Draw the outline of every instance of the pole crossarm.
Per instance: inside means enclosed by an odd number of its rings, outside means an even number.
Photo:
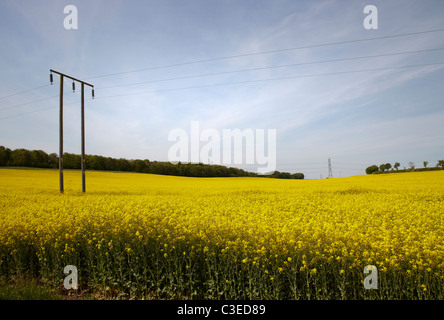
[[[70,79],[74,81],[81,82],[79,83],[84,83],[84,84],[89,86],[93,88],[95,86],[86,82],[75,78],[62,73],[54,70],[52,69],[50,69],[50,72],[55,73]]]

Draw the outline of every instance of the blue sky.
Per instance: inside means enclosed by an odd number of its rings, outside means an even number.
[[[444,70],[444,63],[444,50],[429,50],[444,48],[444,31],[388,38],[384,37],[444,28],[444,1],[357,1],[233,0],[91,1],[69,0],[39,1],[5,0],[0,2],[0,35],[2,42],[0,59],[0,144],[10,148],[42,149],[49,153],[58,151],[58,76],[53,86],[49,86],[49,68],[95,84],[95,99],[91,101],[88,89],[86,104],[86,153],[106,156],[167,161],[169,148],[168,133],[175,128],[189,130],[191,121],[199,121],[201,129],[277,129],[277,170],[302,173],[313,179],[327,176],[330,157],[335,177],[362,174],[368,165],[399,161],[402,167],[413,161],[419,168],[425,160],[431,165],[444,158],[444,93],[442,89]],[[80,153],[80,91],[72,92],[70,82],[65,82],[64,152]],[[364,6],[374,4],[378,10],[378,30],[364,29]],[[63,23],[66,16],[63,11],[68,4],[78,8],[78,30],[65,30]],[[390,69],[394,67],[427,64],[428,66]],[[340,73],[374,68],[380,71]],[[377,40],[353,42],[348,41],[383,37]],[[309,48],[283,51],[279,50],[300,47]],[[37,87],[42,87],[29,92],[19,93]],[[269,51],[273,53],[245,55]],[[347,59],[333,62],[312,62]],[[239,166],[252,171],[256,168]],[[213,61],[185,64],[205,60]],[[364,56],[378,57],[357,59]]]

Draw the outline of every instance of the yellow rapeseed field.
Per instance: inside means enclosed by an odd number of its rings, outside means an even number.
[[[6,279],[33,277],[52,287],[63,287],[65,265],[75,265],[79,273],[79,290],[117,296],[130,295],[143,298],[266,299],[444,299],[444,171],[389,174],[318,180],[290,180],[263,178],[190,178],[131,173],[87,172],[87,193],[81,194],[81,177],[79,171],[65,171],[65,194],[58,193],[58,170],[30,170],[0,169],[0,275]],[[364,284],[364,268],[367,264],[377,266],[377,289],[365,289]]]

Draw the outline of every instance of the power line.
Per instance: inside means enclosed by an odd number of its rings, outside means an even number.
[[[97,99],[108,98],[112,98],[126,96],[147,94],[154,93],[173,91],[185,90],[211,87],[222,86],[243,84],[263,82],[269,81],[284,80],[313,77],[347,74],[366,72],[382,71],[386,70],[395,69],[408,68],[429,66],[438,65],[443,65],[444,62],[439,62],[435,63],[424,64],[388,67],[380,68],[357,70],[336,72],[316,74],[295,76],[275,78],[262,79],[241,81],[235,82],[223,83],[207,85],[194,86],[177,88],[173,88],[157,90],[132,93],[121,94],[108,96],[101,96],[95,98]],[[17,115],[0,118],[0,120],[6,119],[35,112],[47,110],[49,108],[44,108],[46,109],[41,109],[30,112],[28,112]],[[15,107],[20,105],[16,105]]]
[[[176,88],[162,89],[150,91],[139,92],[133,93],[129,93],[106,96],[101,96],[97,98],[111,98],[124,96],[139,95],[146,94],[163,92],[184,90],[222,86],[243,84],[254,83],[271,81],[282,80],[288,80],[292,79],[325,76],[366,72],[382,71],[386,70],[407,68],[420,67],[430,66],[437,65],[443,65],[444,62],[436,62],[438,63],[433,63],[413,65],[400,66],[369,69],[354,70],[350,71],[345,71],[326,73],[315,74],[294,76],[283,77],[262,79],[239,81],[235,82],[222,83],[206,85],[193,86]]]
[[[180,77],[156,80],[135,83],[104,87],[100,88],[103,89],[114,88],[141,84],[175,80],[202,77],[208,76],[243,72],[260,70],[295,66],[302,65],[323,63],[361,59],[372,58],[397,55],[444,50],[444,48],[434,48],[430,49],[409,51],[376,55],[353,57],[300,63],[272,66],[222,72],[205,74]],[[244,81],[209,85],[178,88],[167,89],[145,92],[109,96],[107,97],[112,97],[130,95],[134,95],[167,91],[181,90],[206,87],[257,82],[277,80],[330,75],[349,73],[373,71],[384,70],[396,68],[401,68],[425,66],[441,64],[443,63],[435,63],[431,64],[427,64],[395,67],[390,67],[374,69],[350,71],[328,73],[277,78]],[[354,40],[339,42],[333,44],[346,43],[353,41],[362,41],[379,39],[383,38],[401,36],[431,32],[443,31],[444,29],[434,30],[383,37],[367,39]],[[54,97],[49,97],[0,109],[0,111],[14,108],[50,99]],[[1,99],[36,90],[47,86],[50,84],[47,84],[19,92],[0,98]],[[179,65],[181,64],[169,65],[172,66]],[[283,50],[292,50],[290,49],[280,49]],[[332,44],[323,44],[327,46]],[[158,69],[163,67],[154,67]],[[260,53],[252,53],[255,54],[262,54]]]
[[[1,108],[0,111],[11,109],[27,105],[31,104],[48,100],[58,97],[58,95],[54,95],[56,96],[52,96],[35,100],[30,101],[28,102],[22,103],[7,107]],[[64,87],[68,85],[70,85],[66,83],[63,83]],[[34,89],[31,89],[27,91],[31,91]],[[40,86],[43,87],[47,86],[47,85],[44,86]],[[50,84],[48,84],[49,87]],[[2,118],[0,118],[0,119],[4,119]]]
[[[351,43],[384,39],[429,33],[439,32],[444,31],[444,27],[443,29],[438,29],[409,33],[362,39],[348,40],[344,41],[305,46],[290,48],[265,51],[236,55],[227,56],[209,59],[199,60],[160,66],[140,69],[129,71],[100,75],[87,78],[88,79],[98,78],[130,73],[180,66],[190,64],[194,64],[242,57],[288,51],[335,45]],[[369,58],[402,54],[416,53],[430,51],[443,50],[443,48],[438,48],[436,49],[429,49],[397,53],[360,57],[356,57],[340,59],[329,60],[314,62],[300,63],[287,65],[258,68],[234,71],[192,76],[189,77],[200,77],[207,76],[230,73],[250,71],[273,68],[276,68],[300,65],[331,62],[358,59]],[[0,97],[0,100],[32,91],[45,87],[50,85],[46,84],[37,87],[14,93],[6,96]],[[155,81],[166,81],[189,78],[187,77],[178,77],[180,78],[174,78]],[[127,85],[133,85],[146,83],[150,83],[151,82],[146,82],[131,84]],[[114,86],[101,88],[113,88]]]
[[[259,55],[282,52],[298,50],[306,49],[329,46],[344,44],[387,39],[406,36],[438,32],[444,31],[444,28],[440,29],[429,30],[409,33],[393,35],[363,39],[347,40],[343,41],[320,44],[281,49],[242,54],[199,60],[173,64],[145,68],[128,71],[112,73],[101,75],[94,76],[90,77],[85,77],[85,79],[91,79],[107,77],[124,74],[134,73],[151,70],[167,68],[188,65],[229,59]]]
[[[30,114],[35,113],[52,109],[58,108],[60,106],[50,106],[52,107],[48,107],[40,109],[30,111],[17,114],[0,118],[0,120],[8,119],[13,118]],[[64,104],[65,106],[70,105],[77,103],[78,103],[76,100],[75,102],[65,103]]]
[[[30,89],[29,89],[19,92],[12,94],[6,96],[0,97],[0,100],[8,98],[14,96],[18,95],[32,91],[45,87],[50,85],[51,84],[47,84],[40,86]]]
[[[51,107],[40,109],[35,110],[22,113],[0,118],[0,120],[8,119],[25,115],[29,114],[43,111],[57,108],[57,106],[53,106]]]
[[[0,111],[6,110],[31,104],[47,100],[52,99],[58,96],[51,96],[49,97],[44,98],[36,100],[35,100],[28,102],[7,107],[0,109]]]
[[[251,71],[255,71],[268,69],[272,69],[296,66],[312,64],[316,64],[334,62],[354,60],[361,59],[374,58],[388,56],[407,54],[426,52],[437,51],[444,50],[444,48],[434,48],[428,49],[402,52],[381,54],[377,55],[363,56],[335,59],[318,61],[289,64],[266,67],[262,67],[229,71],[222,72],[188,76],[179,77],[155,80],[120,85],[116,85],[97,88],[100,89],[107,89],[114,88],[137,85],[151,83],[163,82],[175,80],[179,80],[202,77],[226,74],[246,72]],[[45,98],[11,106],[9,107],[1,108],[0,111],[14,108],[50,99],[57,96],[52,96],[48,98]],[[32,91],[40,88],[48,86],[47,84],[42,86],[38,87],[17,93],[9,96],[17,95],[21,93]]]
[[[264,70],[298,66],[313,64],[317,64],[335,62],[355,60],[362,59],[382,57],[407,54],[436,51],[444,50],[444,48],[431,48],[433,49],[428,49],[411,51],[392,53],[383,54],[366,56],[362,56],[345,58],[325,60],[310,62],[306,62],[265,67],[261,67],[228,71],[187,76],[170,78],[140,82],[120,85],[116,85],[97,88],[100,89],[105,89],[137,85],[151,83],[164,82],[168,81],[181,80],[193,78],[203,77],[236,73]]]
[[[327,43],[289,48],[265,51],[235,55],[221,57],[209,59],[199,60],[153,67],[146,68],[129,71],[100,75],[91,77],[84,79],[89,79],[112,76],[115,75],[139,72],[149,70],[159,69],[206,62],[258,55],[296,50],[344,44],[385,39],[422,34],[438,32],[444,31],[444,27],[440,29],[428,30],[401,34],[378,37],[363,39],[358,39]],[[104,87],[102,89],[126,86],[148,83],[200,77],[222,74],[251,71],[264,69],[286,67],[308,64],[323,63],[348,60],[369,58],[402,54],[416,53],[430,51],[443,50],[443,48],[438,48],[436,49],[430,49],[379,55],[360,57],[355,57],[312,62],[301,63],[285,65],[260,68],[247,69],[209,74],[199,75],[166,79],[130,84],[125,85]],[[6,96],[0,97],[0,100],[32,91],[48,86],[50,85],[47,84],[15,93]],[[13,108],[17,106],[26,105],[24,104],[18,105],[1,109],[2,110]]]
[[[296,66],[312,64],[316,64],[334,62],[362,59],[407,54],[444,50],[444,48],[434,48],[429,49],[382,54],[378,55],[363,56],[344,58],[327,60],[280,65],[268,67],[262,67],[247,69],[205,74],[180,77],[156,80],[120,85],[110,86],[99,88],[100,89],[105,89],[128,86],[150,83],[162,82],[176,80],[195,78],[218,75],[262,70]],[[146,70],[170,67],[179,66],[185,64],[189,64],[233,58],[244,56],[264,54],[268,53],[293,50],[315,47],[342,44],[355,42],[366,41],[388,38],[412,35],[443,31],[444,29],[437,29],[411,33],[364,39],[360,39],[331,43],[322,44],[286,49],[282,49],[230,56],[204,60],[193,61],[184,63],[174,64],[143,69],[119,73],[109,74],[110,75],[124,74]],[[1,97],[0,100],[32,91],[48,86],[50,85],[48,84]],[[0,109],[0,111],[17,107],[45,100],[46,99],[37,100]],[[89,78],[105,77],[109,75],[103,75],[101,76],[91,77]],[[314,75],[306,75],[308,77]],[[180,88],[176,90],[183,90]]]

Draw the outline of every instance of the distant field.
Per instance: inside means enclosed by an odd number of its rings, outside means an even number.
[[[79,292],[99,293],[108,297],[231,299],[444,299],[444,171],[418,172],[318,180],[289,180],[262,178],[190,178],[131,173],[87,172],[87,194],[81,194],[81,176],[79,171],[65,171],[65,195],[58,192],[58,170],[43,170],[0,169],[0,275],[5,281],[32,277],[52,289],[63,288],[64,266],[75,265],[79,272]],[[378,289],[364,289],[364,267],[368,265],[376,265],[378,272]]]

